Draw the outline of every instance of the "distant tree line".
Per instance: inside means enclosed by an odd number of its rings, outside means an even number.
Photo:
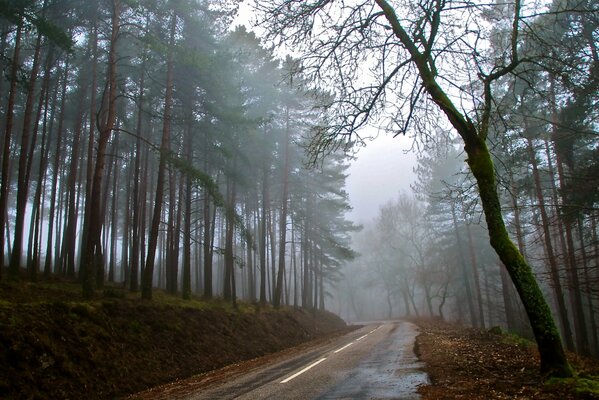
[[[188,298],[194,293],[210,298],[219,295],[234,303],[239,296],[250,301],[324,308],[325,282],[337,281],[341,263],[353,257],[347,234],[356,228],[343,218],[349,204],[344,188],[347,160],[341,150],[312,170],[305,167],[304,144],[327,120],[324,104],[329,94],[306,88],[300,63],[292,58],[280,60],[244,27],[228,30],[235,9],[231,4],[206,1],[54,0],[4,0],[0,2],[0,63],[3,73],[0,83],[0,120],[3,132],[0,207],[1,279],[18,279],[26,267],[28,280],[57,274],[81,280],[84,296],[91,297],[108,282],[119,283],[149,299],[155,286]]]

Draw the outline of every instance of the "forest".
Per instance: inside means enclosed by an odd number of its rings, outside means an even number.
[[[596,2],[553,1],[542,8],[518,2],[508,5],[460,7],[461,2],[416,2],[422,6],[423,20],[412,16],[401,20],[410,30],[414,51],[434,58],[413,69],[428,69],[455,104],[448,121],[441,121],[436,105],[443,110],[445,98],[435,99],[435,93],[424,96],[427,76],[421,72],[422,86],[408,87],[404,81],[418,73],[406,66],[409,59],[399,66],[407,70],[391,69],[404,55],[393,53],[388,33],[370,34],[378,39],[364,44],[355,30],[358,18],[382,18],[377,10],[357,5],[348,12],[338,31],[316,45],[328,49],[341,46],[344,52],[377,54],[384,40],[389,52],[371,67],[373,84],[349,88],[342,94],[356,102],[338,113],[356,117],[351,122],[339,115],[338,136],[351,137],[352,124],[362,124],[369,118],[384,122],[392,133],[412,136],[418,153],[414,184],[380,207],[379,215],[354,236],[354,246],[360,257],[348,263],[333,309],[346,318],[390,318],[403,315],[440,317],[483,328],[499,326],[528,338],[536,337],[505,263],[489,240],[489,221],[469,149],[469,134],[458,134],[452,117],[459,113],[483,135],[493,160],[499,209],[509,235],[528,263],[552,312],[566,349],[584,354],[599,356],[597,309],[599,297],[597,210],[599,187],[598,118],[599,82],[599,16]],[[472,17],[471,32],[465,27],[463,33],[451,21],[455,16]],[[318,64],[333,63],[322,50],[310,60],[318,58]],[[297,16],[279,9],[281,21],[287,23]],[[314,10],[329,16],[330,11],[313,3]],[[350,77],[352,59],[343,60]],[[278,26],[271,28],[280,36],[286,35]],[[391,30],[381,21],[381,31]],[[487,44],[475,47],[475,39]],[[339,37],[349,38],[340,46]],[[484,30],[481,20],[490,25]],[[430,37],[416,35],[422,31]]]
[[[1,0],[0,5],[0,123],[4,131],[0,201],[1,280],[36,280],[58,275],[80,282],[84,296],[92,298],[108,284],[120,285],[148,300],[156,287],[181,296],[221,297],[235,306],[238,298],[251,302],[332,310],[349,319],[392,318],[411,315],[440,317],[483,328],[499,326],[537,340],[543,371],[563,376],[571,375],[560,345],[584,355],[599,356],[599,241],[598,237],[599,171],[599,6],[594,0],[566,0],[475,3],[449,0],[302,1],[274,0],[256,2],[256,30],[231,25],[239,5],[237,1],[163,0]],[[346,218],[351,205],[344,183],[356,149],[366,141],[362,131],[367,128],[412,138],[418,157],[413,186],[381,206],[378,217],[362,228]]]
[[[188,298],[193,293],[222,297],[234,303],[238,295],[246,300],[324,308],[325,282],[338,280],[341,262],[352,258],[348,233],[356,228],[343,218],[349,202],[343,189],[347,162],[342,154],[328,158],[315,168],[308,168],[303,149],[309,135],[323,124],[327,114],[321,106],[329,94],[306,87],[297,59],[279,59],[245,28],[229,29],[235,12],[234,4],[190,1],[45,1],[2,1],[1,44],[3,78],[0,83],[3,136],[0,237],[4,278],[34,280],[55,274],[80,280],[85,295],[90,297],[106,283],[119,283],[149,299],[155,286]]]

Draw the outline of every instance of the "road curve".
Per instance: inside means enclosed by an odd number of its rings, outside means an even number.
[[[419,399],[416,391],[417,387],[428,382],[427,375],[420,370],[421,366],[413,352],[414,342],[417,332],[416,326],[407,322],[391,322],[378,325],[369,325],[341,337],[331,343],[306,350],[304,353],[274,362],[228,380],[223,383],[216,383],[193,393],[188,393],[177,398],[192,400],[215,399],[275,399],[280,400],[303,399]]]

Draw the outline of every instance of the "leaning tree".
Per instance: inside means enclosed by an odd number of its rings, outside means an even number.
[[[311,150],[313,157],[323,156],[343,138],[348,145],[355,141],[361,128],[375,124],[397,134],[412,130],[426,135],[437,131],[437,126],[449,123],[462,139],[469,167],[476,181],[487,224],[491,244],[506,267],[527,311],[541,355],[541,371],[547,375],[567,377],[573,373],[566,359],[557,328],[531,268],[509,236],[503,218],[492,157],[487,144],[490,128],[501,116],[494,103],[494,89],[500,80],[525,69],[536,61],[519,55],[519,43],[524,35],[533,34],[535,17],[544,12],[560,12],[559,6],[551,10],[534,9],[521,1],[481,4],[456,0],[308,0],[270,0],[258,2],[256,6],[261,13],[259,24],[274,42],[301,53],[305,72],[310,73],[315,85],[326,86],[335,92],[334,100],[328,106],[331,117],[328,125],[319,130],[312,140]],[[575,5],[562,4],[569,9]]]

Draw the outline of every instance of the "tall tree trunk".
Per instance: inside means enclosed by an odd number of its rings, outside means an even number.
[[[68,193],[67,216],[66,227],[64,233],[63,244],[65,251],[62,256],[67,265],[66,269],[68,277],[75,277],[75,264],[76,242],[77,223],[78,217],[76,201],[76,196],[77,178],[81,137],[81,132],[83,128],[84,104],[84,95],[87,90],[85,83],[81,82],[79,89],[80,92],[78,102],[79,108],[77,112],[77,118],[74,129],[74,135],[71,152],[68,181],[67,186]]]
[[[133,197],[132,201],[133,205],[132,226],[132,242],[130,272],[130,283],[129,288],[131,292],[137,292],[139,288],[139,279],[140,257],[141,250],[140,247],[140,236],[146,234],[141,229],[141,220],[143,220],[142,207],[140,200],[140,181],[141,145],[141,140],[143,129],[143,109],[145,97],[145,75],[146,59],[145,48],[143,58],[139,81],[139,91],[137,103],[136,142],[134,168],[133,193]]]
[[[63,125],[65,116],[65,112],[60,112],[57,135],[56,148],[54,156],[52,169],[53,173],[51,188],[52,192],[51,194],[49,215],[48,228],[48,232],[44,270],[44,276],[49,277],[52,271],[53,259],[53,239],[55,219],[57,222],[59,218],[55,218],[56,206],[57,187],[60,174],[60,169],[62,158],[62,153]],[[60,109],[64,111],[66,102],[66,94],[69,72],[69,56],[65,62],[64,74],[61,91],[61,102]],[[53,104],[53,111],[50,119],[52,122],[54,118],[55,108]],[[50,133],[53,131],[53,125],[51,122]],[[55,236],[59,237],[58,232]],[[55,99],[54,104],[57,103]]]
[[[30,182],[31,176],[31,172],[34,163],[36,146],[39,130],[39,126],[42,114],[43,106],[45,102],[44,98],[47,96],[48,86],[47,81],[48,83],[47,75],[45,75],[40,90],[38,105],[34,119],[31,144],[29,147],[29,154],[27,158],[26,174],[25,181]],[[33,221],[37,212],[39,205],[35,203],[35,194],[34,197],[31,212],[31,216],[29,230],[29,234],[26,265],[32,280],[36,280],[37,271],[31,271],[31,253],[33,237]],[[40,160],[42,155],[40,151]]]
[[[13,52],[11,70],[9,94],[6,111],[6,123],[2,161],[2,166],[0,188],[0,275],[4,267],[5,243],[5,224],[7,223],[8,205],[8,191],[10,184],[9,180],[10,156],[11,139],[12,135],[14,114],[14,107],[17,88],[17,76],[19,68],[19,64],[22,32],[23,28],[23,20],[21,16],[18,24],[14,43],[15,43]],[[18,269],[15,271],[11,269],[10,275],[14,278],[18,278]]]
[[[178,188],[178,193],[176,202],[177,204],[177,208],[176,219],[174,229],[174,235],[172,243],[171,277],[172,283],[172,294],[176,294],[178,290],[179,272],[180,247],[181,237],[181,228],[182,216],[184,205],[183,199],[184,191],[184,178],[183,174],[180,174]]]
[[[268,190],[268,171],[266,167],[263,167],[262,188],[262,217],[260,223],[259,245],[260,265],[260,303],[262,306],[266,305],[266,278],[267,266],[266,251],[267,229],[266,227],[267,223],[267,210],[269,201]]]
[[[293,294],[294,292],[293,301],[293,306],[298,308],[298,293],[297,264],[297,260],[295,240],[295,226],[294,222],[291,231],[291,243],[292,259],[291,257],[293,272]]]
[[[144,272],[142,290],[142,299],[152,299],[152,290],[154,266],[161,214],[164,190],[164,183],[167,157],[169,156],[170,146],[170,137],[172,110],[173,84],[173,51],[177,21],[177,15],[174,9],[171,18],[169,44],[168,51],[166,89],[164,107],[164,116],[162,137],[160,151],[160,156],[154,208],[148,243],[148,250]]]
[[[112,189],[111,190],[112,194],[110,224],[110,256],[108,272],[108,282],[113,283],[115,278],[116,260],[116,249],[118,229],[118,217],[119,195],[118,190],[119,172],[118,157],[114,157],[114,169],[112,185]],[[118,135],[114,143],[115,154],[118,154]],[[108,187],[105,193],[109,192]]]
[[[252,245],[248,244],[247,247],[246,261],[247,275],[247,287],[248,289],[247,298],[251,303],[255,302],[256,298],[256,286],[254,274],[253,251]],[[246,201],[246,205],[245,209],[246,221],[248,221],[248,224],[252,221],[255,214],[253,207],[256,205],[253,198],[250,200],[249,195]],[[253,226],[256,227],[256,223],[252,223]],[[251,201],[252,206],[249,205]]]
[[[477,303],[478,307],[478,315],[480,326],[481,328],[485,329],[485,323],[483,307],[483,303],[481,291],[480,280],[479,276],[475,250],[472,236],[470,226],[467,222],[466,225],[466,233],[468,237],[468,245],[473,276]]]
[[[149,175],[149,169],[154,169],[149,167],[149,146],[146,146],[143,158],[144,167],[142,168],[143,174],[140,180],[140,214],[139,237],[139,254],[140,276],[141,283],[143,282],[144,270],[146,258],[146,246],[147,248],[146,235],[147,225],[149,217],[148,214],[148,203],[147,199],[148,195],[151,191],[148,190],[148,178],[154,174]]]
[[[596,223],[597,216],[597,212],[593,212],[590,216],[591,220],[591,235],[593,246],[593,255],[595,259],[599,256],[599,238],[597,232],[597,221]],[[593,332],[594,342],[598,344],[596,344],[596,351],[599,355],[599,340],[597,340],[597,336],[599,335],[599,331],[595,327]],[[596,282],[599,278],[599,272],[597,267],[599,263],[595,261],[594,265],[595,273],[593,277],[593,281]],[[596,297],[591,294],[589,301],[593,302]],[[594,314],[591,319],[594,321],[596,317]]]
[[[532,166],[533,172],[533,178],[535,185],[535,192],[538,204],[538,208],[541,216],[541,223],[543,232],[545,247],[547,253],[550,270],[549,270],[552,281],[552,285],[557,304],[559,320],[561,324],[564,339],[567,348],[573,351],[574,347],[572,339],[572,333],[570,329],[565,301],[560,279],[559,270],[556,257],[554,253],[553,246],[549,229],[550,223],[546,210],[545,204],[536,157],[532,141],[530,138],[527,138],[528,146],[529,160]]]
[[[285,270],[286,241],[287,225],[288,197],[289,172],[290,166],[290,129],[289,125],[290,121],[289,112],[289,107],[287,104],[285,114],[285,131],[284,154],[284,162],[282,174],[282,201],[280,217],[279,240],[279,249],[278,272],[273,302],[273,306],[277,308],[280,306],[283,283],[283,277]]]
[[[480,137],[473,135],[464,135],[465,139],[469,165],[477,181],[489,232],[491,244],[506,267],[524,305],[532,327],[541,357],[541,372],[556,376],[571,376],[572,372],[564,353],[559,334],[552,317],[551,312],[544,298],[530,267],[509,237],[502,218],[501,207],[495,181],[494,168],[489,151],[484,141]]]
[[[168,213],[168,220],[166,232],[166,246],[165,257],[166,261],[165,266],[165,280],[167,293],[175,294],[177,285],[175,278],[177,266],[174,259],[175,245],[175,230],[177,209],[176,192],[176,183],[175,174],[172,168],[169,168],[168,173],[168,209],[164,211]]]
[[[302,237],[304,250],[303,261],[303,275],[302,308],[312,308],[312,293],[311,278],[312,260],[313,246],[310,239],[311,233],[311,223],[313,202],[312,195],[308,193],[306,201],[306,216],[304,224],[304,231]]]
[[[234,221],[234,214],[236,199],[236,183],[231,177],[227,184],[227,205],[225,229],[224,271],[223,290],[223,296],[226,301],[231,301],[235,302],[235,293],[233,293],[234,267],[233,235],[235,226]]]
[[[103,282],[104,267],[102,257],[101,235],[103,222],[101,207],[107,206],[99,201],[102,197],[102,193],[106,150],[116,119],[117,83],[116,79],[117,67],[117,44],[120,26],[121,0],[113,0],[113,8],[111,22],[111,33],[107,80],[107,92],[105,89],[99,132],[96,162],[94,170],[90,197],[86,198],[86,208],[85,223],[88,228],[86,242],[82,247],[81,268],[84,298],[92,298],[96,284]]]
[[[195,240],[194,251],[195,269],[194,267],[195,275],[195,282],[194,293],[198,294],[202,294],[203,284],[203,258],[202,245],[203,247],[202,238],[202,223],[200,218],[195,218]]]
[[[593,342],[592,343],[594,352],[589,350],[589,353],[596,355],[599,349],[599,344],[597,328],[595,317],[595,310],[593,302],[593,292],[592,288],[593,282],[589,269],[590,269],[588,260],[583,231],[583,222],[582,217],[579,216],[577,223],[578,227],[578,232],[580,247],[584,280],[584,289],[580,289],[586,293],[588,302],[588,312]]]
[[[270,275],[268,291],[270,300],[272,302],[274,298],[274,294],[276,283],[276,235],[275,214],[275,210],[269,210],[267,214],[267,222],[268,220],[267,229],[269,242],[270,258]]]
[[[125,288],[129,287],[130,277],[130,247],[129,243],[131,235],[131,186],[127,184],[125,187],[124,195],[125,203],[123,213],[123,221],[121,253],[121,260],[120,264],[122,283]],[[131,182],[134,172],[129,165],[127,173],[127,182]],[[133,151],[130,154],[132,155]]]
[[[463,277],[470,318],[470,322],[474,327],[478,326],[476,313],[472,291],[470,281],[470,275],[467,270],[467,264],[463,253],[464,251],[462,240],[459,230],[458,225],[455,207],[455,204],[452,204],[451,207],[452,217],[454,228],[454,233],[456,238],[456,242],[458,247],[459,259],[461,263],[462,275]]]
[[[47,129],[47,119],[49,106],[50,90],[50,82],[53,52],[50,48],[46,61],[42,93],[39,104],[35,130],[37,131],[39,127],[39,122],[42,118],[42,108],[43,110],[43,120],[39,167],[37,174],[37,180],[36,191],[34,195],[30,231],[33,232],[33,237],[29,244],[28,267],[30,270],[30,279],[33,281],[37,280],[37,275],[39,271],[40,267],[39,257],[41,244],[40,243],[40,229],[42,209],[42,196],[44,189],[44,184],[49,154],[49,142],[50,138]]]
[[[320,249],[319,266],[319,276],[318,274],[319,286],[318,284],[320,294],[319,298],[318,307],[320,311],[324,311],[325,309],[325,300],[324,281],[325,275],[324,271],[323,258],[322,249]]]
[[[98,50],[98,37],[97,18],[93,18],[93,25],[91,31],[90,38],[92,49],[92,63],[90,97],[89,120],[89,133],[87,139],[86,179],[84,214],[81,238],[81,253],[83,254],[88,241],[87,239],[89,231],[89,219],[84,217],[91,214],[92,201],[86,201],[91,197],[92,193],[95,155],[94,157],[95,132],[97,121],[97,106],[96,102],[97,84]],[[80,277],[83,278],[83,272],[80,268]]]
[[[590,354],[589,342],[579,281],[573,236],[573,230],[572,226],[575,220],[574,214],[569,208],[566,212],[565,201],[561,202],[562,207],[558,214],[565,230],[566,246],[566,260],[570,302],[575,331],[576,342],[576,346],[579,353],[586,355]],[[551,138],[554,143],[558,177],[559,183],[561,188],[565,188],[567,184],[564,172],[564,159],[568,159],[562,152],[559,145],[560,135],[558,129],[558,124],[557,109],[554,88],[554,77],[550,73],[550,92],[552,112],[552,127]],[[574,165],[568,165],[570,170],[574,170]]]
[[[203,202],[203,218],[204,222],[203,239],[203,256],[204,278],[204,297],[207,299],[211,299],[213,295],[213,285],[212,264],[213,262],[211,244],[212,243],[211,234],[212,229],[211,224],[211,212],[210,196],[207,190],[205,190]]]
[[[513,303],[512,300],[511,281],[509,280],[509,276],[503,264],[500,264],[500,270],[501,286],[504,308],[506,318],[507,330],[510,332],[516,332],[518,326]]]
[[[24,222],[28,200],[29,186],[29,172],[27,167],[29,163],[30,143],[34,145],[35,140],[31,138],[33,114],[33,110],[36,99],[35,92],[39,70],[42,39],[42,34],[38,31],[36,42],[32,67],[27,87],[27,94],[23,122],[20,151],[18,167],[18,175],[17,198],[13,246],[9,268],[9,274],[14,278],[18,277],[18,271],[21,265],[24,229]],[[45,8],[46,2],[44,0],[43,7]]]
[[[191,237],[192,199],[192,184],[191,177],[188,173],[184,178],[185,186],[185,210],[183,220],[183,237],[184,241],[183,246],[183,259],[182,294],[183,299],[190,299],[192,290],[191,281],[192,280],[191,273],[192,256],[191,251],[192,246]],[[185,145],[186,151],[186,161],[191,165],[193,161],[192,147],[193,143],[192,134],[192,121],[191,116],[188,116],[188,125],[186,131]]]

